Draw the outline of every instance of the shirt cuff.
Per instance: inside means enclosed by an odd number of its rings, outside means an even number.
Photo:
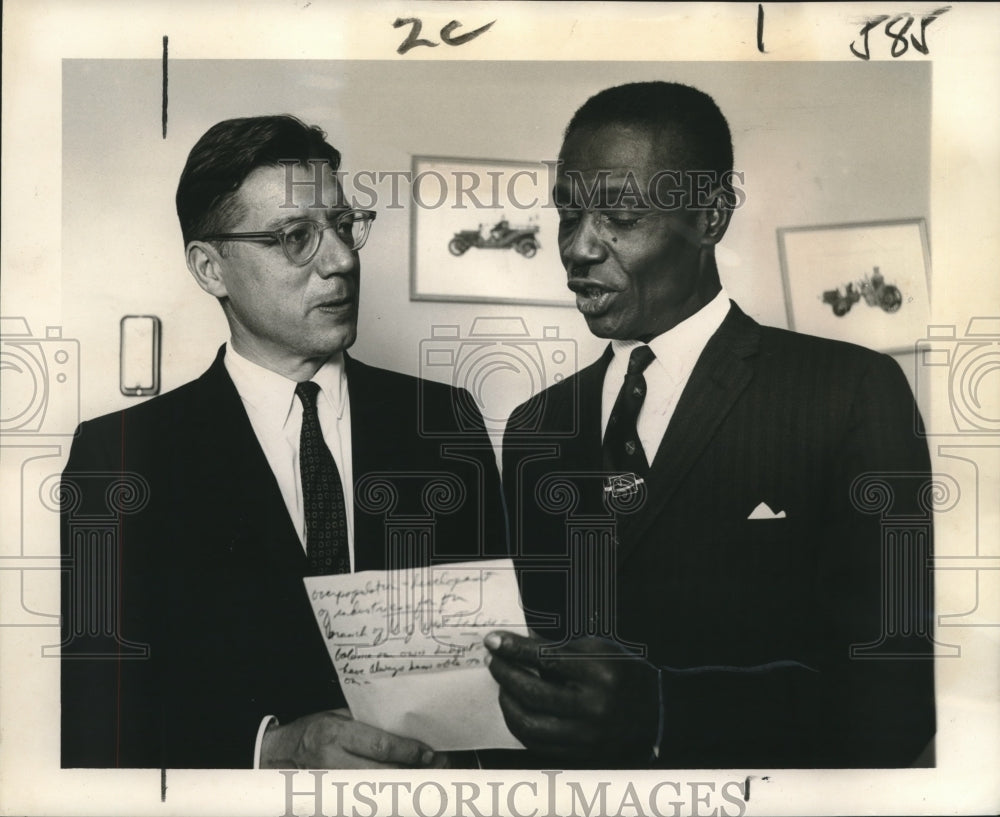
[[[274,716],[268,715],[263,718],[257,732],[254,749],[253,762],[252,769],[260,769],[261,754],[263,737],[268,728],[273,724],[278,724],[278,719]],[[662,701],[662,692],[661,694],[661,703]],[[661,713],[662,711],[662,703],[661,705]]]

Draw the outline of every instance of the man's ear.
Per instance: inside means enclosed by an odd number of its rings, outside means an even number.
[[[711,201],[711,205],[702,212],[704,218],[702,234],[702,244],[714,246],[721,240],[728,228],[732,215],[731,194],[722,189],[715,191]]]
[[[217,249],[206,242],[196,240],[189,243],[186,248],[186,262],[189,270],[201,288],[208,293],[218,298],[225,298],[228,294],[222,274],[222,260]]]

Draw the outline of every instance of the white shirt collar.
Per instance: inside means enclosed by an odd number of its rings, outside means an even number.
[[[284,427],[290,417],[295,399],[296,382],[253,362],[236,352],[230,340],[225,351],[224,364],[242,400],[256,412],[267,427],[279,429]],[[311,379],[319,385],[322,393],[334,408],[335,416],[340,420],[344,409],[347,385],[343,354],[338,352],[329,358]]]
[[[669,330],[653,338],[648,344],[656,356],[656,360],[651,365],[659,365],[674,382],[686,376],[693,368],[712,335],[719,329],[730,308],[729,295],[723,287],[714,298],[697,312]],[[611,346],[616,359],[626,363],[632,350],[643,343],[637,340],[612,340]]]

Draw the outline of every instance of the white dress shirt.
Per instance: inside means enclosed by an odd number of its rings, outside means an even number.
[[[645,370],[646,395],[637,420],[637,431],[648,461],[652,463],[682,393],[697,361],[712,335],[716,332],[728,313],[730,306],[728,294],[723,288],[716,297],[697,312],[668,331],[652,339],[648,344],[656,356]],[[604,381],[602,397],[602,437],[607,428],[609,418],[625,377],[631,351],[643,342],[636,340],[612,340],[612,348],[614,356],[607,369]]]
[[[302,418],[302,403],[295,394],[296,382],[250,361],[235,351],[230,342],[225,353],[224,364],[240,396],[258,440],[276,480],[289,515],[304,549],[306,539],[304,506],[300,472],[299,447]],[[321,430],[339,470],[344,493],[351,569],[354,570],[353,485],[350,404],[342,354],[337,354],[326,362],[311,379],[320,386],[317,409]]]
[[[224,364],[238,392],[255,433],[277,482],[286,507],[303,547],[306,543],[305,514],[301,484],[299,446],[302,418],[302,403],[295,394],[296,382],[251,361],[239,354],[229,341],[224,357]],[[353,488],[350,404],[342,353],[327,360],[311,379],[321,387],[317,401],[317,412],[324,439],[333,456],[340,474],[344,494],[351,570],[354,571]],[[253,768],[259,768],[264,731],[278,719],[267,714],[259,725],[253,750]]]

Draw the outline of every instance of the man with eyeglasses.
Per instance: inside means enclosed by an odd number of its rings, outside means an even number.
[[[360,255],[376,213],[347,206],[337,175],[341,157],[318,129],[287,115],[226,120],[209,129],[191,151],[177,187],[176,203],[189,270],[201,289],[218,299],[232,334],[204,376],[145,404],[80,425],[64,479],[63,543],[67,564],[63,588],[62,759],[63,767],[435,767],[449,760],[425,745],[352,720],[301,580],[307,575],[404,567],[505,553],[503,515],[496,464],[479,414],[467,393],[365,365],[345,352],[356,339],[360,282]],[[134,503],[120,507],[112,558],[99,564],[101,547],[80,534],[79,520],[125,483],[135,486]],[[371,492],[372,481],[393,496],[395,518],[413,518],[419,530],[434,529],[433,542],[400,548],[389,536],[390,520]],[[464,498],[452,512],[435,516],[424,500],[439,479],[461,484]],[[420,416],[434,417],[439,434],[421,435]],[[94,628],[95,610],[111,611],[100,620],[115,627]]]

